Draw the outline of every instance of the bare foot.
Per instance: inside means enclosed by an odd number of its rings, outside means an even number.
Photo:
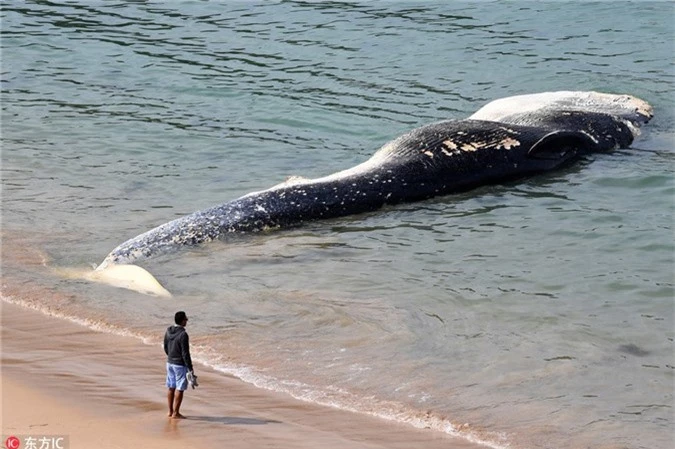
[[[173,416],[173,411],[169,411],[168,416],[170,418],[174,417]]]
[[[176,419],[184,419],[187,418],[183,415],[179,413],[174,413],[171,417],[171,418]]]

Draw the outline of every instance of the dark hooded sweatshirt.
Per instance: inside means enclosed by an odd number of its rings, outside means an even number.
[[[175,325],[167,328],[164,339],[164,350],[168,357],[167,361],[172,364],[185,366],[192,372],[193,367],[189,349],[189,337],[183,326]]]

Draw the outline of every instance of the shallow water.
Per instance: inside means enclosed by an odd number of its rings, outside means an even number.
[[[664,448],[672,445],[674,350],[673,273],[673,5],[669,3],[423,3],[108,3],[10,2],[2,9],[2,238],[21,239],[23,248],[38,248],[55,268],[97,265],[115,245],[168,220],[275,184],[292,175],[320,176],[364,162],[380,145],[412,128],[444,118],[465,118],[491,99],[523,93],[569,89],[629,93],[651,102],[657,114],[631,149],[595,156],[564,170],[518,182],[282,231],[243,237],[148,261],[144,265],[176,295],[170,302],[79,281],[40,277],[38,270],[5,268],[6,273],[29,282],[45,282],[74,299],[57,306],[71,316],[95,319],[140,336],[159,338],[176,307],[187,310],[197,358],[266,388],[284,391],[297,397],[464,435],[495,447],[593,447]]]

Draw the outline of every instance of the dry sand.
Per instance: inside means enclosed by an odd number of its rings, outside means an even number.
[[[167,418],[164,359],[161,347],[148,346],[135,339],[93,331],[85,327],[2,301],[2,434],[29,435],[61,434],[69,437],[69,448],[223,448],[430,448],[476,449],[478,446],[439,432],[414,428],[408,425],[303,402],[284,395],[263,390],[203,367],[195,366],[201,384],[197,389],[187,391],[181,412],[190,419],[174,420]]]

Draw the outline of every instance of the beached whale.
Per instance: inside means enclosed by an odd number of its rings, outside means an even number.
[[[482,185],[502,182],[552,170],[571,163],[590,153],[628,147],[639,133],[639,127],[652,117],[652,107],[644,101],[628,95],[564,91],[510,97],[491,102],[467,119],[438,122],[415,129],[384,145],[370,159],[355,167],[316,179],[294,177],[269,189],[248,194],[238,199],[173,220],[126,241],[111,252],[89,278],[155,294],[169,294],[145,270],[130,264],[162,253],[219,239],[233,233],[248,233],[300,225],[305,221],[330,218],[375,210],[389,204],[415,201],[466,190]],[[123,285],[129,279],[133,279],[130,285]]]

